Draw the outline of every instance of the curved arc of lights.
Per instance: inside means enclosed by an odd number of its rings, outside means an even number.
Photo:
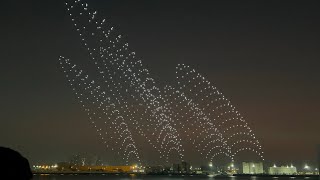
[[[182,160],[184,155],[183,143],[192,143],[201,154],[206,154],[206,159],[212,158],[219,154],[214,154],[210,157],[211,151],[216,148],[220,153],[232,158],[243,148],[237,149],[233,147],[245,141],[250,145],[260,148],[253,151],[262,156],[260,141],[247,140],[256,138],[243,118],[227,98],[214,86],[207,80],[193,69],[182,64],[177,65],[177,88],[166,85],[163,90],[157,87],[154,79],[150,76],[149,72],[137,58],[135,52],[130,51],[128,44],[122,36],[118,34],[114,27],[104,19],[99,19],[97,12],[89,8],[87,3],[83,3],[82,0],[77,0],[66,3],[67,10],[84,46],[88,52],[91,62],[95,65],[99,77],[97,81],[89,80],[82,70],[75,70],[75,64],[70,68],[71,64],[62,57],[60,61],[69,83],[97,131],[108,147],[114,146],[124,150],[123,158],[128,164],[130,154],[133,153],[140,160],[138,153],[138,146],[135,142],[135,138],[142,137],[163,157],[168,161],[169,154],[175,149]],[[68,66],[73,74],[68,74],[63,65]],[[236,133],[232,132],[240,127],[242,131]],[[241,137],[245,139],[236,140]],[[134,148],[129,150],[129,146]]]

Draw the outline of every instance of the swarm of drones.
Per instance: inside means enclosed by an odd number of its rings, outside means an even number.
[[[236,155],[242,151],[251,151],[263,159],[263,154],[261,146],[254,134],[242,116],[231,103],[215,86],[189,66],[179,63],[176,68],[176,84],[159,87],[142,63],[130,49],[126,41],[106,19],[101,19],[96,12],[85,3],[80,0],[65,2],[67,11],[70,16],[75,28],[79,35],[83,45],[88,52],[90,61],[95,67],[97,73],[92,77],[67,58],[60,56],[59,61],[62,69],[77,98],[107,149],[113,151],[126,164],[141,163],[145,160],[141,157],[147,152],[144,147],[147,143],[156,151],[161,162],[170,163],[170,154],[174,154],[180,160],[187,160],[195,151],[204,162],[212,162],[216,156],[223,155],[233,161]]]

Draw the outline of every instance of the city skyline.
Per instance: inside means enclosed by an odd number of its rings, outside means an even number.
[[[239,11],[234,3],[227,12],[228,4],[214,2],[215,12],[205,8],[212,3],[202,4],[193,7],[191,3],[174,3],[170,5],[158,2],[152,3],[106,2],[92,1],[93,6],[103,12],[104,16],[110,17],[112,23],[117,25],[122,33],[128,38],[130,44],[148,67],[155,78],[172,83],[175,64],[184,63],[189,64],[205,75],[235,104],[261,141],[267,159],[275,159],[284,160],[295,159],[299,160],[316,158],[316,144],[319,144],[319,119],[317,112],[319,96],[316,92],[319,90],[317,66],[319,56],[317,40],[320,36],[315,33],[319,27],[315,20],[319,15],[310,2],[301,6],[296,2],[277,4],[272,11],[267,11],[268,4],[259,4],[241,3]],[[7,46],[2,47],[8,60],[4,62],[3,77],[6,84],[2,92],[5,96],[2,106],[4,110],[1,128],[3,145],[18,149],[32,161],[61,158],[66,153],[89,151],[104,153],[103,148],[93,129],[89,125],[86,114],[80,109],[57,67],[57,58],[60,53],[71,54],[85,64],[88,56],[80,46],[79,38],[73,34],[73,28],[64,10],[63,2],[53,2],[48,10],[49,5],[35,1],[31,4],[20,5],[15,1],[9,4],[14,13],[4,12],[5,16],[1,16],[9,25],[2,29],[3,35],[16,33],[17,36],[4,37]],[[131,8],[124,8],[122,4],[130,4]],[[267,25],[271,25],[271,29],[267,29]],[[220,12],[217,7],[223,7]],[[286,11],[280,11],[284,6]],[[119,8],[124,14],[119,14]],[[183,17],[180,13],[189,15]],[[48,34],[54,35],[48,39]],[[18,16],[27,13],[24,17]],[[259,14],[253,17],[254,12]]]

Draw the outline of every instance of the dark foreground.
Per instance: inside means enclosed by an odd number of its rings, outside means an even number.
[[[320,180],[319,176],[311,176],[313,175],[307,176],[240,176],[218,177],[210,177],[202,175],[193,175],[195,176],[189,175],[154,175],[139,175],[127,174],[119,175],[113,174],[115,175],[105,174],[78,174],[74,173],[76,174],[35,174],[33,180],[102,180],[106,179],[113,180],[118,180],[137,179],[137,180],[141,179],[148,180],[148,179],[155,180],[159,180],[182,179],[187,179],[191,180],[202,179],[206,179],[229,180],[245,180],[249,179],[258,180],[273,180],[277,179],[282,180],[307,180],[305,179],[312,180]]]

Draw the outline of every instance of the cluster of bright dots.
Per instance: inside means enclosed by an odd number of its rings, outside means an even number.
[[[154,79],[150,77],[149,71],[144,67],[142,63],[130,49],[128,44],[122,36],[118,34],[114,27],[104,19],[99,19],[97,13],[80,0],[66,2],[67,11],[70,16],[76,30],[79,34],[81,41],[97,71],[93,79],[88,78],[90,73],[80,69],[68,59],[61,56],[59,59],[61,67],[68,81],[80,103],[107,149],[116,152],[126,164],[141,163],[144,148],[144,144],[136,142],[142,139],[154,148],[159,155],[158,157],[166,162],[170,160],[169,156],[173,151],[178,154],[180,160],[184,160],[186,152],[184,148],[191,144],[197,152],[201,154],[205,161],[211,161],[218,155],[224,155],[233,160],[235,155],[241,151],[253,151],[263,159],[263,153],[260,145],[245,120],[230,102],[221,92],[202,76],[188,66],[180,64],[176,67],[177,85],[158,88]]]

